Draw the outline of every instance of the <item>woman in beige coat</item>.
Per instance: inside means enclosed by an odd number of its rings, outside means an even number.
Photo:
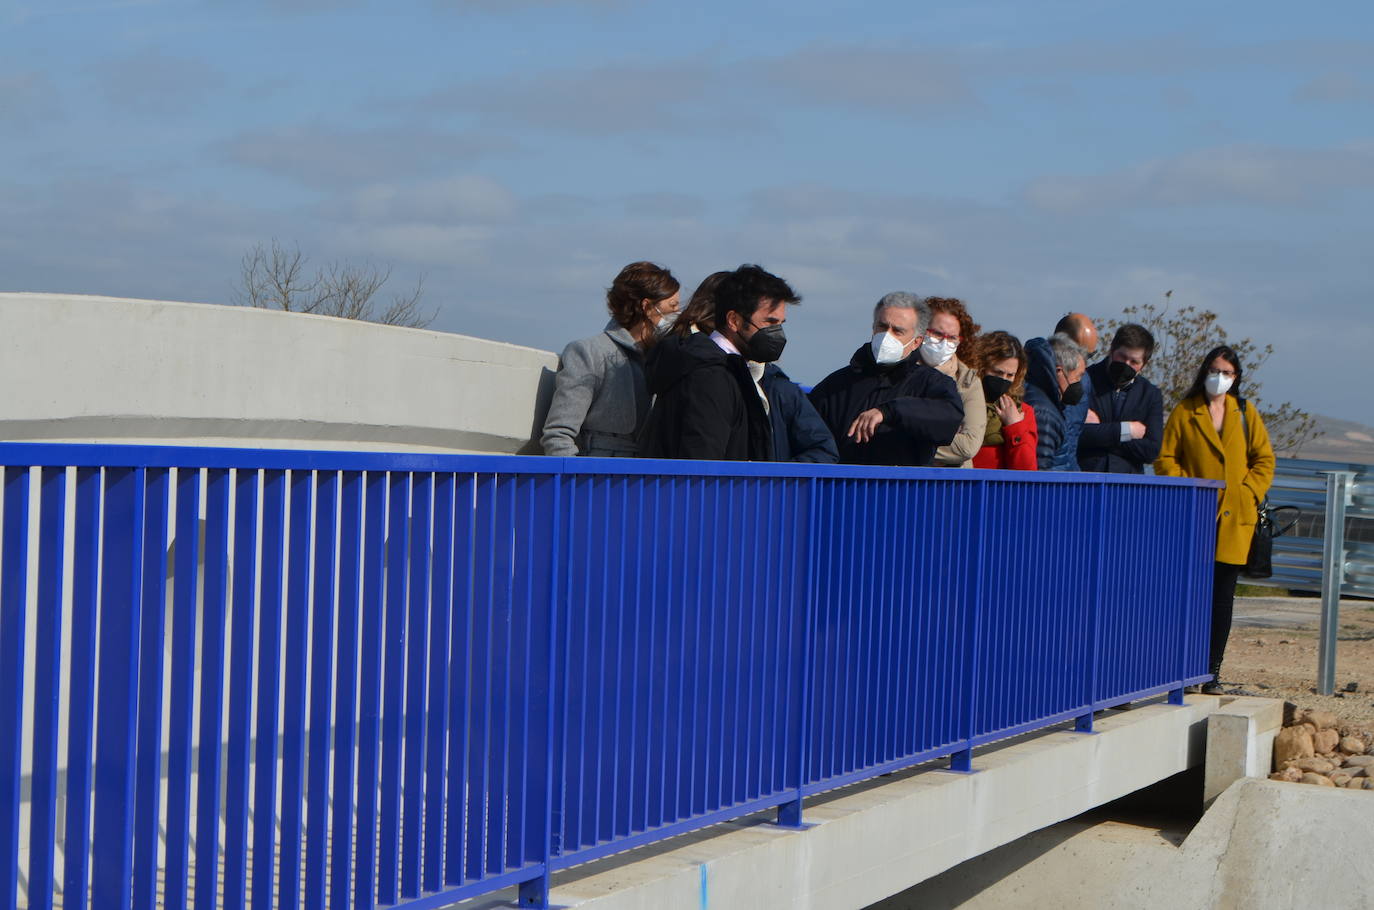
[[[1255,406],[1239,396],[1243,372],[1237,351],[1222,344],[1205,355],[1192,388],[1172,412],[1165,427],[1161,449],[1154,466],[1157,475],[1225,480],[1218,507],[1209,672],[1217,678],[1230,628],[1236,584],[1240,569],[1246,563],[1259,509],[1274,477],[1275,457],[1265,426]],[[1216,678],[1202,688],[1205,693],[1221,692]]]
[[[977,372],[965,364],[959,355],[967,357],[973,340],[980,328],[973,320],[962,301],[956,298],[928,297],[924,301],[931,313],[929,326],[918,352],[926,364],[954,379],[964,408],[964,419],[952,442],[935,450],[934,466],[971,467],[973,458],[983,446],[987,423],[986,406],[981,378]]]

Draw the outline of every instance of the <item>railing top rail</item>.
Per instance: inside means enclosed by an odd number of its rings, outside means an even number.
[[[118,467],[360,471],[419,471],[581,475],[612,474],[639,476],[703,476],[917,480],[922,479],[961,480],[991,479],[1032,483],[1173,486],[1222,488],[1222,481],[1137,475],[1010,471],[764,462],[722,462],[657,459],[576,458],[487,454],[405,453],[181,446],[62,443],[0,443],[0,465],[52,467]]]
[[[1367,474],[1374,473],[1374,465],[1359,463],[1329,461],[1281,457],[1276,460],[1276,469],[1278,474],[1294,474],[1320,476],[1327,472],[1338,471],[1347,471],[1359,474]]]

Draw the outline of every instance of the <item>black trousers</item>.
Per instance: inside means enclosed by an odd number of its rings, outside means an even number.
[[[1214,566],[1214,582],[1212,600],[1212,615],[1209,657],[1209,672],[1216,677],[1219,673],[1231,626],[1236,585],[1242,566],[1216,562]]]

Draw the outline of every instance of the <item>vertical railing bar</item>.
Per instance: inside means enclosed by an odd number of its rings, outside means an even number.
[[[254,910],[269,910],[274,907],[276,882],[274,858],[276,850],[278,733],[280,722],[279,699],[282,688],[282,661],[283,573],[286,548],[286,478],[284,470],[268,470],[264,476],[261,587],[259,598],[259,623],[258,702],[254,772],[255,776],[252,897]]]
[[[341,478],[342,494],[340,514],[340,535],[334,681],[336,697],[333,736],[333,778],[331,796],[332,821],[330,840],[330,906],[336,910],[348,909],[353,898],[352,877],[355,767],[356,763],[359,642],[359,610],[363,537],[363,479],[360,471],[343,471]]]
[[[491,614],[494,622],[498,614],[497,603],[502,620],[499,624],[501,661],[499,674],[493,674],[491,691],[498,697],[492,700],[499,705],[490,714],[496,725],[492,739],[495,747],[489,757],[496,764],[491,776],[499,779],[498,795],[487,811],[487,843],[493,854],[487,868],[489,873],[503,873],[511,867],[505,835],[512,789],[509,759],[513,701],[511,687],[514,668],[510,614],[516,609],[513,600],[513,542],[514,538],[516,477],[510,475],[499,475],[496,496],[500,518],[496,526],[498,534],[494,536],[498,560],[493,560],[493,609]],[[498,564],[502,571],[499,579],[494,576]]]
[[[537,855],[531,856],[522,851],[517,860],[522,867],[533,858],[540,862],[540,875],[525,881],[519,886],[519,903],[523,906],[546,910],[552,874],[552,844],[554,840],[554,722],[563,688],[555,683],[558,666],[558,616],[559,582],[562,578],[562,514],[561,505],[562,473],[554,473],[548,482],[551,500],[548,527],[547,563],[536,569],[548,582],[547,601],[543,637],[548,649],[543,667],[539,668],[545,679],[543,708],[544,758],[543,775],[533,783],[535,789],[533,802],[527,789],[521,800],[522,820],[537,821]],[[529,595],[533,595],[534,553],[537,535],[532,532],[541,519],[536,509],[537,499],[530,495],[530,531],[528,548],[525,555],[530,575]],[[533,633],[533,622],[526,629],[526,665],[534,672]],[[521,748],[534,752],[527,734]],[[533,690],[525,698],[526,705],[533,706]],[[530,723],[529,712],[526,708],[526,724]]]
[[[973,565],[963,576],[972,579],[973,585],[963,617],[965,628],[963,655],[965,665],[961,683],[964,714],[961,725],[964,747],[951,757],[951,770],[972,772],[972,739],[977,733],[977,707],[980,681],[981,629],[985,610],[984,595],[987,586],[984,575],[988,568],[986,549],[987,535],[974,532]],[[987,513],[988,481],[980,479],[974,482],[974,521],[967,525],[976,528]]]
[[[57,810],[61,668],[64,545],[67,493],[67,468],[46,466],[41,472],[38,541],[38,566],[36,612],[34,713],[31,803],[31,848],[28,883],[29,910],[51,910],[54,894],[55,855],[58,843]],[[0,905],[8,906],[8,890],[0,894]]]
[[[101,531],[103,523],[102,470],[98,468],[78,468],[74,536],[72,618],[67,775],[67,803],[63,839],[64,846],[63,909],[85,910],[89,901],[88,885],[90,869],[90,815],[92,776],[93,733],[95,713],[95,683],[99,556]]]
[[[610,654],[623,655],[627,653],[625,638],[625,618],[629,608],[625,592],[626,566],[626,555],[623,551],[617,556],[616,568],[620,570],[612,580],[615,593],[613,599],[615,606],[615,620],[613,634],[614,647],[609,653],[603,652],[602,658],[614,667],[614,684],[608,688],[606,702],[610,719],[610,780],[608,792],[602,794],[603,805],[607,808],[608,822],[606,837],[614,841],[620,834],[620,795],[622,791],[622,756],[624,733],[622,721],[624,714],[624,679],[626,675],[623,659],[609,660]],[[631,481],[627,478],[615,478],[614,485],[608,485],[608,498],[613,492],[616,508],[608,513],[616,516],[615,526],[622,529],[628,526],[628,496],[624,487]]]
[[[683,592],[671,589],[675,568],[676,530],[674,526],[676,511],[672,478],[660,476],[655,483],[653,525],[661,530],[663,542],[662,556],[654,560],[654,582],[651,596],[665,604],[662,620],[658,625],[653,640],[663,668],[659,702],[650,706],[650,712],[658,711],[660,719],[657,744],[659,788],[656,819],[662,825],[674,817],[668,806],[675,803],[679,780],[671,760],[670,741],[674,732],[681,729],[681,718],[669,710],[673,687],[670,669],[677,662],[673,656],[673,631]]]
[[[466,836],[464,866],[468,879],[485,878],[487,845],[486,805],[489,798],[489,757],[491,749],[491,664],[493,659],[492,636],[492,549],[496,531],[495,476],[480,475],[474,481],[474,540],[472,576],[470,662],[473,669],[470,675],[470,717],[466,726],[468,751],[465,761],[464,781],[467,787],[465,822]],[[479,545],[484,542],[487,546],[484,552]]]
[[[377,901],[382,904],[395,903],[398,899],[400,808],[402,775],[401,761],[406,633],[405,627],[411,496],[411,477],[407,472],[394,471],[389,476],[386,601],[385,605],[383,706],[381,724],[380,821],[377,867]]]
[[[471,684],[471,650],[474,590],[475,516],[476,479],[474,474],[464,474],[462,485],[455,480],[454,513],[455,521],[454,558],[455,580],[454,584],[455,612],[451,627],[450,648],[448,773],[446,783],[446,802],[444,884],[457,885],[465,879],[466,845],[464,841],[469,762],[469,707]],[[456,575],[461,565],[461,579]],[[457,524],[461,514],[463,524]]]
[[[422,834],[424,799],[426,660],[429,635],[433,473],[423,472],[413,475],[412,520],[409,566],[410,574],[407,623],[406,683],[404,721],[405,730],[401,873],[401,897],[418,898],[421,885]]]
[[[20,800],[22,771],[23,710],[29,547],[30,469],[26,466],[6,466],[4,470],[3,547],[0,551],[0,651],[0,785],[0,866],[0,907],[9,908],[17,906],[20,866]]]
[[[795,794],[794,800],[779,807],[777,820],[779,824],[796,828],[802,824],[803,788],[808,781],[808,771],[812,714],[812,681],[818,662],[814,653],[817,637],[815,628],[818,621],[817,600],[817,575],[819,559],[821,480],[812,476],[806,482],[808,507],[805,523],[807,530],[804,583],[801,593],[801,604],[791,604],[790,613],[803,616],[803,640],[800,655],[793,655],[800,674],[797,700],[799,721],[795,732],[796,740],[787,753],[794,756]]]
[[[109,468],[106,472],[105,495],[107,511],[103,537],[97,699],[95,790],[91,895],[98,908],[129,908],[132,898],[133,805],[136,755],[137,685],[139,674],[138,628],[142,602],[142,537],[146,471],[141,468]],[[7,477],[6,509],[9,509],[10,482]],[[27,475],[23,494],[27,499]]]
[[[554,678],[561,695],[561,713],[557,729],[562,737],[558,744],[557,803],[560,814],[554,821],[553,830],[557,841],[552,848],[557,856],[578,845],[578,831],[570,822],[570,781],[581,782],[582,757],[585,753],[580,741],[576,748],[577,774],[572,773],[574,748],[568,731],[572,700],[569,694],[571,682],[573,618],[576,613],[573,605],[575,564],[582,571],[583,587],[582,603],[586,603],[586,582],[588,575],[585,564],[576,562],[577,554],[573,543],[580,540],[576,493],[582,486],[580,480],[574,476],[565,480],[563,475],[558,475],[560,501],[563,487],[567,487],[565,516],[560,525],[564,530],[561,547],[566,548],[565,570],[555,577],[560,583],[553,588],[553,596],[559,596],[560,591],[568,608],[567,617],[563,618],[559,635],[563,651],[560,669],[562,676]],[[580,819],[582,786],[578,786],[576,819]],[[584,695],[578,702],[585,707],[586,700]],[[586,673],[584,666],[579,668],[579,673]],[[583,629],[587,625],[583,616]]]
[[[1105,574],[1106,546],[1101,536],[1093,538],[1094,556],[1090,581],[1084,589],[1088,592],[1089,606],[1089,627],[1087,639],[1090,643],[1090,651],[1084,664],[1084,678],[1082,702],[1084,713],[1076,717],[1075,728],[1078,732],[1093,733],[1093,706],[1097,696],[1098,678],[1098,656],[1101,646],[1103,599],[1102,588]],[[1108,528],[1109,496],[1109,485],[1102,480],[1094,485],[1098,500],[1097,528]]]
[[[559,605],[563,595],[560,585],[562,578],[562,548],[571,531],[564,523],[561,500],[563,474],[556,473],[551,477],[552,501],[550,525],[553,530],[549,558],[548,576],[549,581],[546,630],[547,634],[548,684],[545,704],[546,714],[547,755],[544,771],[542,811],[542,869],[539,877],[522,885],[520,895],[521,905],[547,910],[551,885],[553,850],[555,774],[555,723],[558,702],[566,699],[566,694],[558,683],[558,642],[560,631]]]
[[[644,777],[645,783],[644,823],[647,830],[664,824],[664,802],[668,784],[665,752],[661,746],[663,735],[668,725],[668,715],[658,711],[669,690],[666,669],[670,661],[661,630],[669,626],[676,598],[660,596],[663,565],[666,559],[659,559],[660,552],[655,545],[651,551],[649,576],[646,581],[648,602],[657,608],[649,613],[648,631],[645,637],[647,666],[651,668],[649,675],[653,683],[645,699]],[[663,523],[662,512],[665,478],[657,477],[650,484],[651,506],[645,510],[655,538],[664,537],[671,539],[671,532]]]
[[[376,858],[382,667],[383,653],[387,499],[387,473],[380,471],[368,471],[366,485],[362,607],[362,655],[360,660],[356,838],[354,869],[353,902],[356,910],[373,910],[378,889]]]
[[[321,471],[316,474],[316,498],[315,536],[311,614],[310,701],[309,707],[307,793],[305,845],[305,906],[311,910],[320,910],[325,907],[328,873],[330,730],[334,694],[332,690],[332,657],[336,609],[335,602],[336,551],[338,530],[339,471]]]
[[[252,748],[252,709],[254,678],[254,621],[257,608],[257,563],[260,481],[259,470],[240,469],[236,472],[234,522],[229,683],[228,741],[225,759],[225,848],[222,907],[238,910],[246,905],[249,822],[249,791]]]
[[[144,534],[141,543],[143,587],[141,608],[139,674],[137,710],[137,755],[133,885],[133,906],[151,910],[158,905],[157,884],[159,854],[164,656],[166,629],[166,554],[169,500],[169,469],[157,468],[147,470],[147,493],[144,506]]]
[[[446,770],[445,763],[446,735],[449,707],[449,644],[451,633],[453,598],[453,543],[455,488],[453,473],[437,474],[435,489],[433,560],[432,613],[431,627],[427,643],[429,650],[428,704],[426,710],[426,749],[423,864],[422,885],[427,892],[441,890],[443,883],[444,835],[443,818]]]
[[[515,854],[508,865],[519,868],[544,857],[543,837],[537,838],[527,827],[533,822],[542,829],[542,818],[531,815],[531,780],[540,770],[532,739],[535,705],[539,681],[548,663],[538,660],[533,648],[538,571],[547,566],[547,554],[536,552],[541,533],[547,532],[547,516],[538,513],[537,479],[526,476],[521,478],[518,489],[524,502],[524,520],[516,524],[518,539],[523,528],[524,547],[519,550],[524,566],[523,573],[512,570],[512,581],[522,577],[524,584],[512,615],[512,623],[518,623],[523,631],[519,664],[525,684],[520,710],[520,727],[515,749],[508,753],[508,764],[518,776],[518,801],[513,796],[509,802],[507,839]]]
[[[278,866],[277,906],[285,910],[295,910],[300,906],[302,886],[301,851],[303,842],[306,744],[310,601],[316,482],[314,471],[293,468],[290,481],[289,532],[286,595],[286,637],[282,686],[285,711],[282,740],[281,827]]]
[[[175,534],[173,564],[171,680],[168,731],[166,849],[163,867],[163,901],[167,908],[184,908],[187,901],[187,877],[190,845],[195,686],[190,683],[195,677],[199,570],[201,554],[199,513],[202,500],[202,473],[199,468],[179,467],[177,471]],[[77,529],[83,527],[78,516]]]
[[[219,832],[219,801],[221,778],[221,725],[223,709],[226,618],[230,487],[228,469],[212,469],[207,472],[204,571],[200,660],[201,678],[201,702],[199,716],[194,904],[197,910],[210,910],[218,906]]]

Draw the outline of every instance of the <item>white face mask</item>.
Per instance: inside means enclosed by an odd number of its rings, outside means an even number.
[[[1204,382],[1205,390],[1210,397],[1218,397],[1227,393],[1231,388],[1234,382],[1233,378],[1214,372],[1209,372]]]
[[[947,340],[938,342],[927,337],[918,350],[926,363],[933,367],[940,366],[954,356],[958,346],[957,342]]]
[[[680,315],[680,311],[674,311],[661,315],[655,325],[657,333],[661,335],[667,333],[675,323]]]
[[[900,362],[904,357],[905,345],[900,341],[887,332],[879,332],[874,335],[871,341],[871,346],[876,362],[881,365],[888,365]]]

